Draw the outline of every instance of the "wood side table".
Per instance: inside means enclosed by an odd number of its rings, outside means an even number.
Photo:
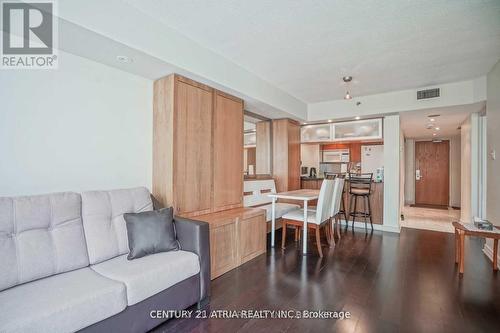
[[[485,238],[489,238],[493,239],[493,269],[494,271],[498,270],[497,255],[498,257],[498,241],[500,238],[500,233],[495,233],[484,231],[476,231],[470,230],[464,227],[461,223],[457,222],[452,222],[455,229],[455,263],[459,265],[459,272],[463,274],[464,272],[464,248],[465,236],[472,236]],[[495,226],[496,229],[500,229],[499,228]]]

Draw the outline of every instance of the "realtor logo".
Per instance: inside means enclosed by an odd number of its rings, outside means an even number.
[[[57,36],[56,25],[56,20],[54,16],[54,2],[19,2],[5,1],[1,3],[2,13],[2,42],[1,69],[52,69],[57,68],[56,40]]]

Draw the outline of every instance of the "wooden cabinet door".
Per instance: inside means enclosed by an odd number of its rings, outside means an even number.
[[[288,125],[288,187],[288,191],[301,189],[300,188],[300,126],[297,124],[289,122]]]
[[[266,252],[266,240],[267,228],[264,214],[239,221],[239,246],[241,263],[249,261],[257,256]]]
[[[174,200],[177,214],[194,212],[201,213],[210,211],[211,205],[212,173],[212,110],[213,106],[212,91],[206,88],[189,84],[181,81],[177,81],[176,90],[175,134],[174,138],[175,144],[174,163],[175,167],[174,178]]]
[[[216,92],[214,104],[213,147],[214,151],[213,158],[213,186],[214,190],[213,195],[213,207],[215,211],[241,206],[243,193],[243,172],[244,168],[243,161],[243,105],[242,101],[231,97],[220,92]]]
[[[215,225],[210,225],[210,239],[211,273],[211,280],[234,268],[238,265],[237,238],[237,226],[234,219]]]

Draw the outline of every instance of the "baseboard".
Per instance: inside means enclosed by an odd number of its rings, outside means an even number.
[[[396,233],[400,233],[400,227],[398,226],[386,226],[378,224],[373,224],[373,229],[375,230],[389,232]],[[356,222],[358,221],[354,222],[354,227],[356,228],[363,229],[366,227],[365,226],[364,222]],[[367,225],[368,230],[371,230],[370,224],[368,222]],[[341,220],[342,225],[345,226],[345,220]],[[351,229],[352,225],[352,221],[349,221],[349,226]]]
[[[400,233],[401,229],[401,227],[399,226],[383,226],[383,229],[385,232]]]
[[[490,261],[493,261],[493,252],[492,248],[487,244],[489,243],[485,243],[484,247],[483,248],[483,253],[488,257]],[[500,263],[500,255],[497,255],[497,258]]]

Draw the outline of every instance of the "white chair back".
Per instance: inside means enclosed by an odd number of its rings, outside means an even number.
[[[332,203],[330,213],[330,217],[334,217],[335,216],[339,213],[341,204],[342,197],[343,193],[344,183],[345,180],[342,178],[336,178],[335,180],[332,199]]]
[[[244,207],[249,207],[259,205],[267,204],[272,202],[272,198],[268,196],[271,193],[276,193],[275,183],[274,179],[268,179],[264,180],[248,180],[244,181]]]
[[[316,212],[316,219],[315,223],[320,224],[330,218],[330,214],[332,201],[334,181],[329,179],[324,179],[321,186],[318,201]]]

